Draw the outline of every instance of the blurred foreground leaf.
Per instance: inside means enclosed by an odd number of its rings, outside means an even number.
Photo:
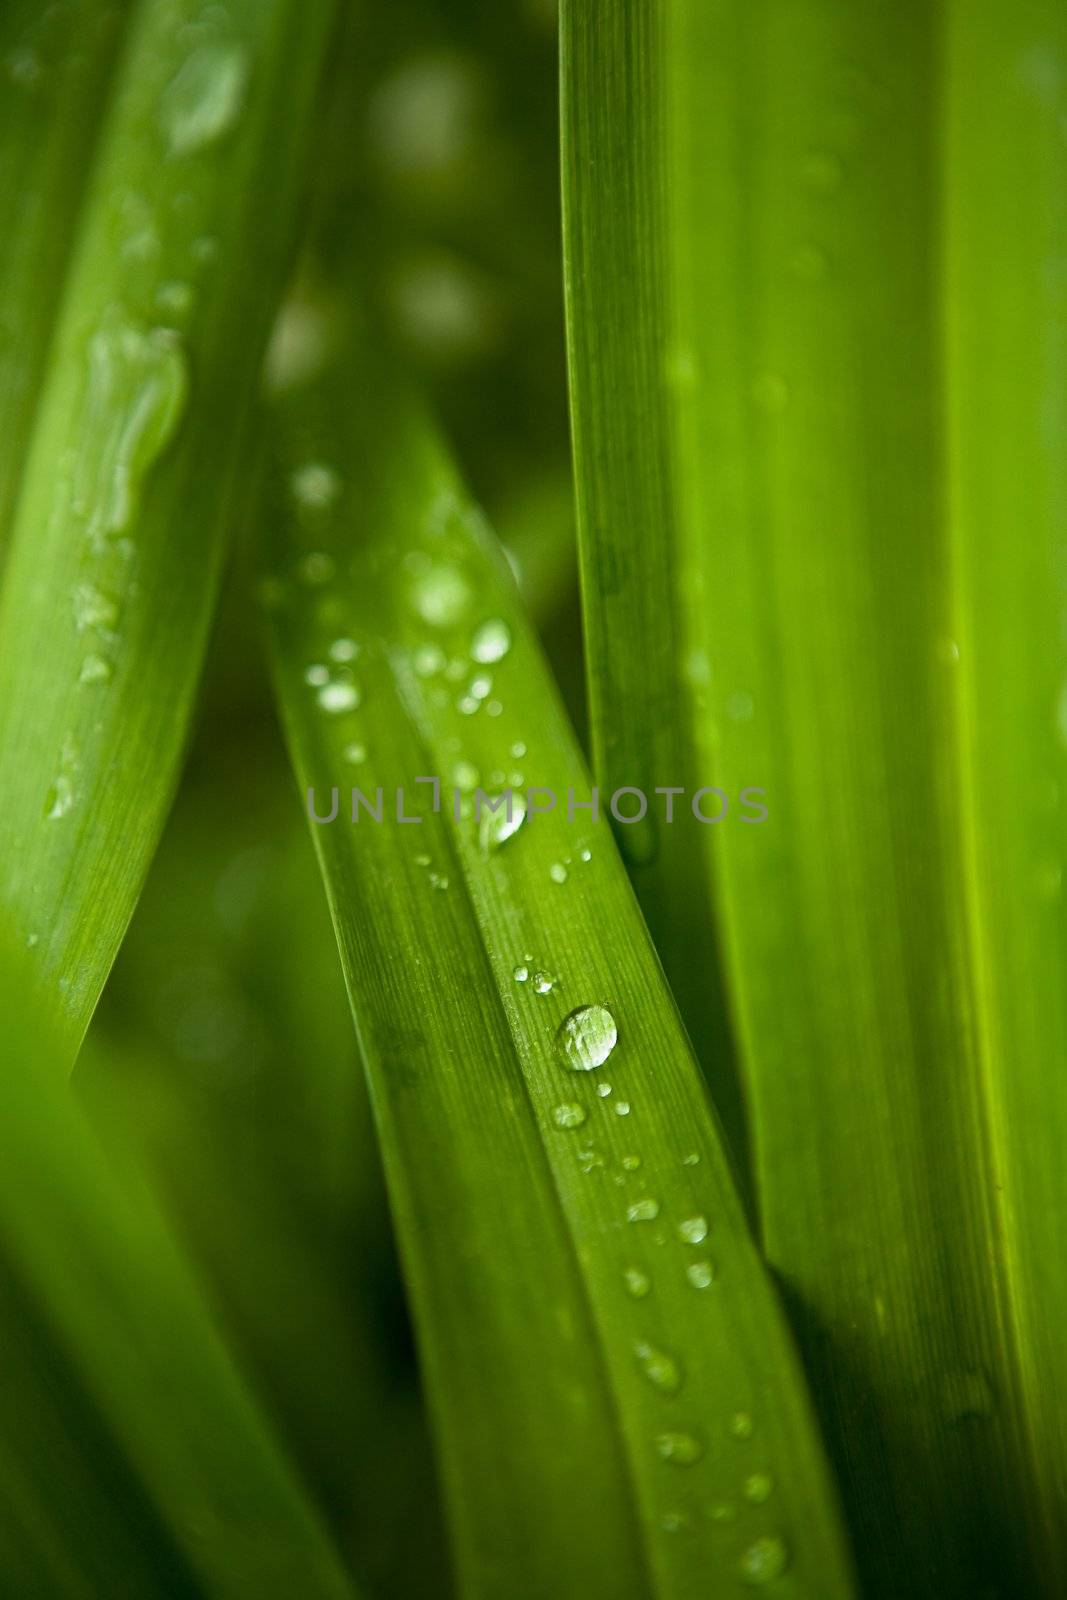
[[[0,1585],[10,1595],[198,1594],[232,1600],[303,1595],[339,1600],[353,1593],[318,1522],[262,1421],[151,1196],[129,1172],[119,1181],[62,1080],[63,1040],[22,1006],[26,987],[23,963],[0,967],[0,1119],[5,1131],[0,1177],[0,1342],[6,1392],[4,1437],[0,1452]]]
[[[135,902],[171,794],[217,586],[226,520],[232,509],[246,406],[290,243],[305,141],[332,10],[329,0],[241,0],[224,11],[183,0],[141,0],[130,20],[130,36],[83,208],[29,454],[0,607],[0,762],[5,786],[0,818],[0,896],[45,982],[59,991],[75,1040],[84,1029]]]

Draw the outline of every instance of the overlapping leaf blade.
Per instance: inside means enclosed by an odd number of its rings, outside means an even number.
[[[776,1304],[748,1237],[710,1108],[603,820],[567,815],[567,789],[587,801],[587,779],[505,569],[430,427],[379,366],[362,364],[287,402],[268,601],[281,699],[300,783],[321,822],[314,826],[376,1109],[440,1450],[462,1585],[469,1594],[701,1594],[714,1573],[730,1584],[782,1571],[781,1593],[849,1593],[833,1498]],[[565,1019],[591,1005],[611,1013],[619,1040],[584,1071],[568,1071]],[[477,816],[477,785],[495,797],[512,788],[554,790],[560,805],[550,815],[487,813]],[[383,812],[352,822],[353,788]],[[435,814],[428,782],[440,778],[443,808]]]

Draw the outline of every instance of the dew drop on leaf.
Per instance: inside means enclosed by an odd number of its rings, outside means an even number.
[[[507,654],[511,645],[511,635],[509,627],[503,620],[494,618],[483,623],[476,629],[472,638],[470,652],[473,659],[481,664],[490,664],[502,660]]]
[[[702,1216],[695,1216],[685,1220],[678,1225],[678,1234],[683,1243],[696,1244],[700,1243],[707,1237],[708,1229],[707,1219]]]
[[[160,124],[173,156],[186,156],[206,148],[220,139],[236,122],[242,109],[249,73],[248,53],[237,44],[215,44],[202,46],[189,56],[163,94],[159,109]]]
[[[774,1535],[767,1535],[758,1539],[746,1549],[739,1563],[739,1575],[745,1584],[754,1587],[762,1586],[771,1582],[784,1574],[789,1564],[787,1548],[781,1538]]]
[[[627,1292],[633,1299],[641,1299],[647,1297],[652,1287],[651,1279],[646,1273],[635,1267],[627,1267],[623,1273],[623,1280]]]
[[[652,1221],[658,1217],[660,1208],[658,1200],[651,1198],[644,1198],[630,1205],[627,1209],[627,1221],[634,1222]]]
[[[557,1034],[557,1045],[568,1068],[577,1071],[590,1071],[604,1064],[612,1053],[617,1043],[618,1035],[615,1020],[608,1008],[598,1004],[578,1007],[563,1020]]]
[[[553,1113],[553,1119],[557,1127],[565,1129],[572,1129],[581,1126],[586,1120],[586,1111],[576,1103],[565,1103],[557,1106]]]
[[[524,796],[506,790],[502,795],[493,797],[497,807],[492,810],[483,797],[481,804],[481,813],[479,821],[479,840],[483,851],[487,853],[499,849],[519,831],[527,816],[527,806]]]
[[[634,1353],[641,1371],[651,1384],[662,1393],[674,1395],[680,1391],[683,1383],[682,1369],[676,1359],[666,1352],[658,1349],[645,1341],[641,1341],[634,1346]]]
[[[655,1442],[657,1452],[662,1459],[675,1465],[684,1466],[693,1465],[704,1456],[704,1445],[694,1436],[685,1432],[670,1431],[659,1434]]]

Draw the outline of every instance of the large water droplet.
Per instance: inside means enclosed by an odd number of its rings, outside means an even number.
[[[707,1219],[703,1216],[695,1216],[684,1220],[678,1226],[678,1233],[681,1240],[686,1243],[693,1244],[701,1243],[707,1236],[708,1230]]]
[[[711,1286],[714,1280],[714,1266],[709,1260],[703,1260],[698,1262],[691,1263],[686,1269],[686,1277],[691,1286],[697,1289],[705,1289]]]
[[[652,1221],[658,1217],[660,1208],[658,1200],[651,1198],[645,1198],[631,1204],[627,1209],[627,1221],[634,1222]]]
[[[753,1587],[766,1585],[784,1574],[789,1565],[788,1550],[782,1539],[774,1535],[769,1535],[759,1538],[746,1550],[741,1558],[738,1570],[743,1583]]]
[[[511,634],[508,625],[501,619],[494,618],[483,623],[476,629],[472,638],[470,652],[473,659],[479,663],[488,664],[501,660],[509,651],[511,644]]]
[[[567,1066],[574,1071],[590,1071],[602,1065],[612,1053],[617,1043],[618,1035],[615,1020],[608,1008],[598,1004],[579,1007],[568,1015],[561,1024],[557,1034],[557,1045]]]
[[[471,600],[470,584],[462,572],[450,565],[435,563],[419,573],[412,590],[412,601],[420,617],[430,625],[443,628],[452,626],[462,618]]]
[[[331,714],[338,714],[354,710],[359,706],[361,698],[360,692],[355,684],[341,680],[334,680],[323,685],[317,692],[316,699],[320,708]]]
[[[674,1357],[642,1340],[634,1346],[634,1353],[641,1371],[653,1386],[662,1392],[671,1395],[678,1394],[684,1381],[681,1367]]]
[[[553,1119],[557,1127],[571,1129],[581,1126],[586,1120],[586,1111],[576,1103],[559,1104],[554,1110]]]
[[[187,156],[216,142],[234,125],[241,111],[249,74],[248,54],[240,45],[215,43],[203,46],[188,57],[161,97],[159,109],[160,124],[173,156]]]

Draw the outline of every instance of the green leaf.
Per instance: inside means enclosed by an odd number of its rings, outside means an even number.
[[[665,162],[664,9],[653,0],[562,0],[561,91],[564,249],[570,396],[593,761],[597,778],[609,794],[624,786],[638,786],[652,803],[644,820],[616,831],[660,957],[664,962],[738,1161],[747,1157],[743,1119],[718,964],[690,960],[693,948],[713,949],[716,935],[708,900],[692,893],[692,868],[685,828],[665,827],[657,787],[701,785],[700,752],[693,719],[682,711],[696,660],[685,660],[676,621],[689,577],[679,564],[671,467],[670,386],[684,376],[684,353],[670,350]]]
[[[697,1596],[716,1583],[763,1582],[784,1568],[779,1592],[808,1596],[851,1593],[832,1491],[775,1298],[746,1231],[712,1111],[605,825],[583,809],[568,820],[568,788],[585,802],[589,782],[504,564],[431,427],[375,363],[347,356],[314,391],[292,395],[284,406],[273,514],[272,572],[265,585],[281,702],[299,781],[315,814],[337,819],[313,825],[367,1067],[439,1448],[461,1584],[467,1594]],[[478,816],[479,790],[498,798],[508,789],[555,791],[559,807],[537,815],[537,800]],[[350,820],[353,787],[383,814]],[[441,811],[433,807],[428,775],[441,779]]]
[[[0,1333],[8,1424],[0,1456],[5,1512],[0,1567],[6,1592],[58,1596],[129,1592],[165,1595],[185,1593],[194,1577],[198,1591],[221,1600],[302,1595],[341,1600],[353,1591],[223,1344],[150,1192],[129,1172],[121,1180],[97,1144],[61,1077],[65,1040],[21,1003],[27,987],[23,965],[4,962],[0,989],[0,1116],[6,1133],[0,1175]]]
[[[0,611],[0,761],[5,801],[0,813],[0,895],[22,940],[34,946],[41,979],[61,993],[74,1039],[85,1026],[131,912],[171,793],[216,590],[225,527],[238,484],[245,412],[289,245],[305,140],[332,9],[327,0],[243,0],[218,13],[184,0],[146,0],[137,8],[83,208],[25,473]]]
[[[1060,796],[1067,774],[1067,657],[1063,629],[1067,527],[1067,89],[1067,14],[1046,0],[1017,5],[948,6],[946,301],[948,367],[948,494],[957,587],[958,676],[964,760],[961,823],[966,842],[976,995],[994,1179],[995,1226],[1006,1273],[1005,1314],[1019,1347],[1028,1441],[1038,1466],[1030,1514],[1052,1546],[1048,1593],[1065,1587],[1060,1507],[1067,1477],[1067,1417],[1049,1397],[1065,1392],[1060,1324],[1067,1299],[1065,1260],[1067,1093],[1061,1067],[1067,1056],[1066,925],[1062,885],[1064,835]]]
[[[731,808],[706,845],[689,834],[689,882],[716,907],[749,1109],[762,1237],[792,1305],[873,1594],[972,1594],[984,1584],[1022,1593],[1033,1561],[1057,1561],[1039,1506],[1062,1470],[1038,1440],[1036,1368],[1019,1312],[1050,1212],[1006,1225],[997,1196],[1011,1104],[1006,1056],[990,1071],[982,959],[975,963],[958,800],[956,681],[963,629],[949,576],[943,400],[946,319],[970,338],[971,368],[947,371],[958,431],[975,461],[1000,461],[1001,538],[1017,514],[1013,488],[1051,447],[1039,443],[1034,365],[1018,358],[1055,330],[1033,286],[1051,258],[1056,181],[1047,109],[1038,179],[1027,185],[1037,132],[1007,134],[988,94],[1012,98],[1020,60],[1063,61],[1049,6],[993,7],[975,41],[971,8],[804,3],[777,9],[683,0],[668,13],[572,7],[564,47],[572,317],[608,310],[592,355],[581,327],[570,334],[578,410],[588,412],[641,383],[667,385],[672,417],[619,404],[611,430],[582,416],[576,426],[594,710],[607,775],[612,748],[675,741],[697,755],[700,782],[721,787]],[[956,236],[955,270],[989,297],[973,304],[941,281],[941,204],[952,219],[968,192],[970,233]],[[1018,273],[996,370],[980,344],[1005,279],[988,257],[988,231]],[[1005,640],[1021,651],[1026,612],[1003,612],[1005,544],[999,569],[971,557]],[[646,496],[641,539],[630,544],[621,515],[641,471],[648,484],[670,456],[676,469],[657,509]],[[973,425],[975,398],[996,395],[999,416],[1032,441],[1015,456]],[[621,249],[631,203],[661,224],[660,254]],[[979,807],[988,894],[998,807],[1011,804],[1005,739],[997,807]],[[682,994],[716,963],[709,943],[667,963]],[[951,16],[954,140],[942,147],[944,18]],[[740,826],[738,797],[749,786],[766,790],[767,825]],[[657,700],[619,663],[621,626],[632,662],[653,662]],[[1031,1004],[1020,942],[1006,987]],[[1051,536],[1051,466],[1034,490]],[[615,545],[628,549],[614,592],[603,576]],[[1047,1166],[1032,1168],[1033,1194],[1052,1206]],[[1052,683],[1037,702],[1048,752]],[[1044,377],[1044,427],[1062,362]],[[988,783],[972,769],[967,806]],[[988,752],[1006,729],[992,725],[980,748]],[[1015,173],[1010,225],[1000,214]],[[653,861],[665,887],[676,869]],[[644,155],[624,152],[631,129]]]
[[[43,6],[36,0],[9,0],[0,14],[0,59],[8,81],[0,98],[0,236],[5,241],[0,264],[0,554],[4,551],[63,274],[120,35],[121,10],[109,0],[87,0],[77,7]]]

